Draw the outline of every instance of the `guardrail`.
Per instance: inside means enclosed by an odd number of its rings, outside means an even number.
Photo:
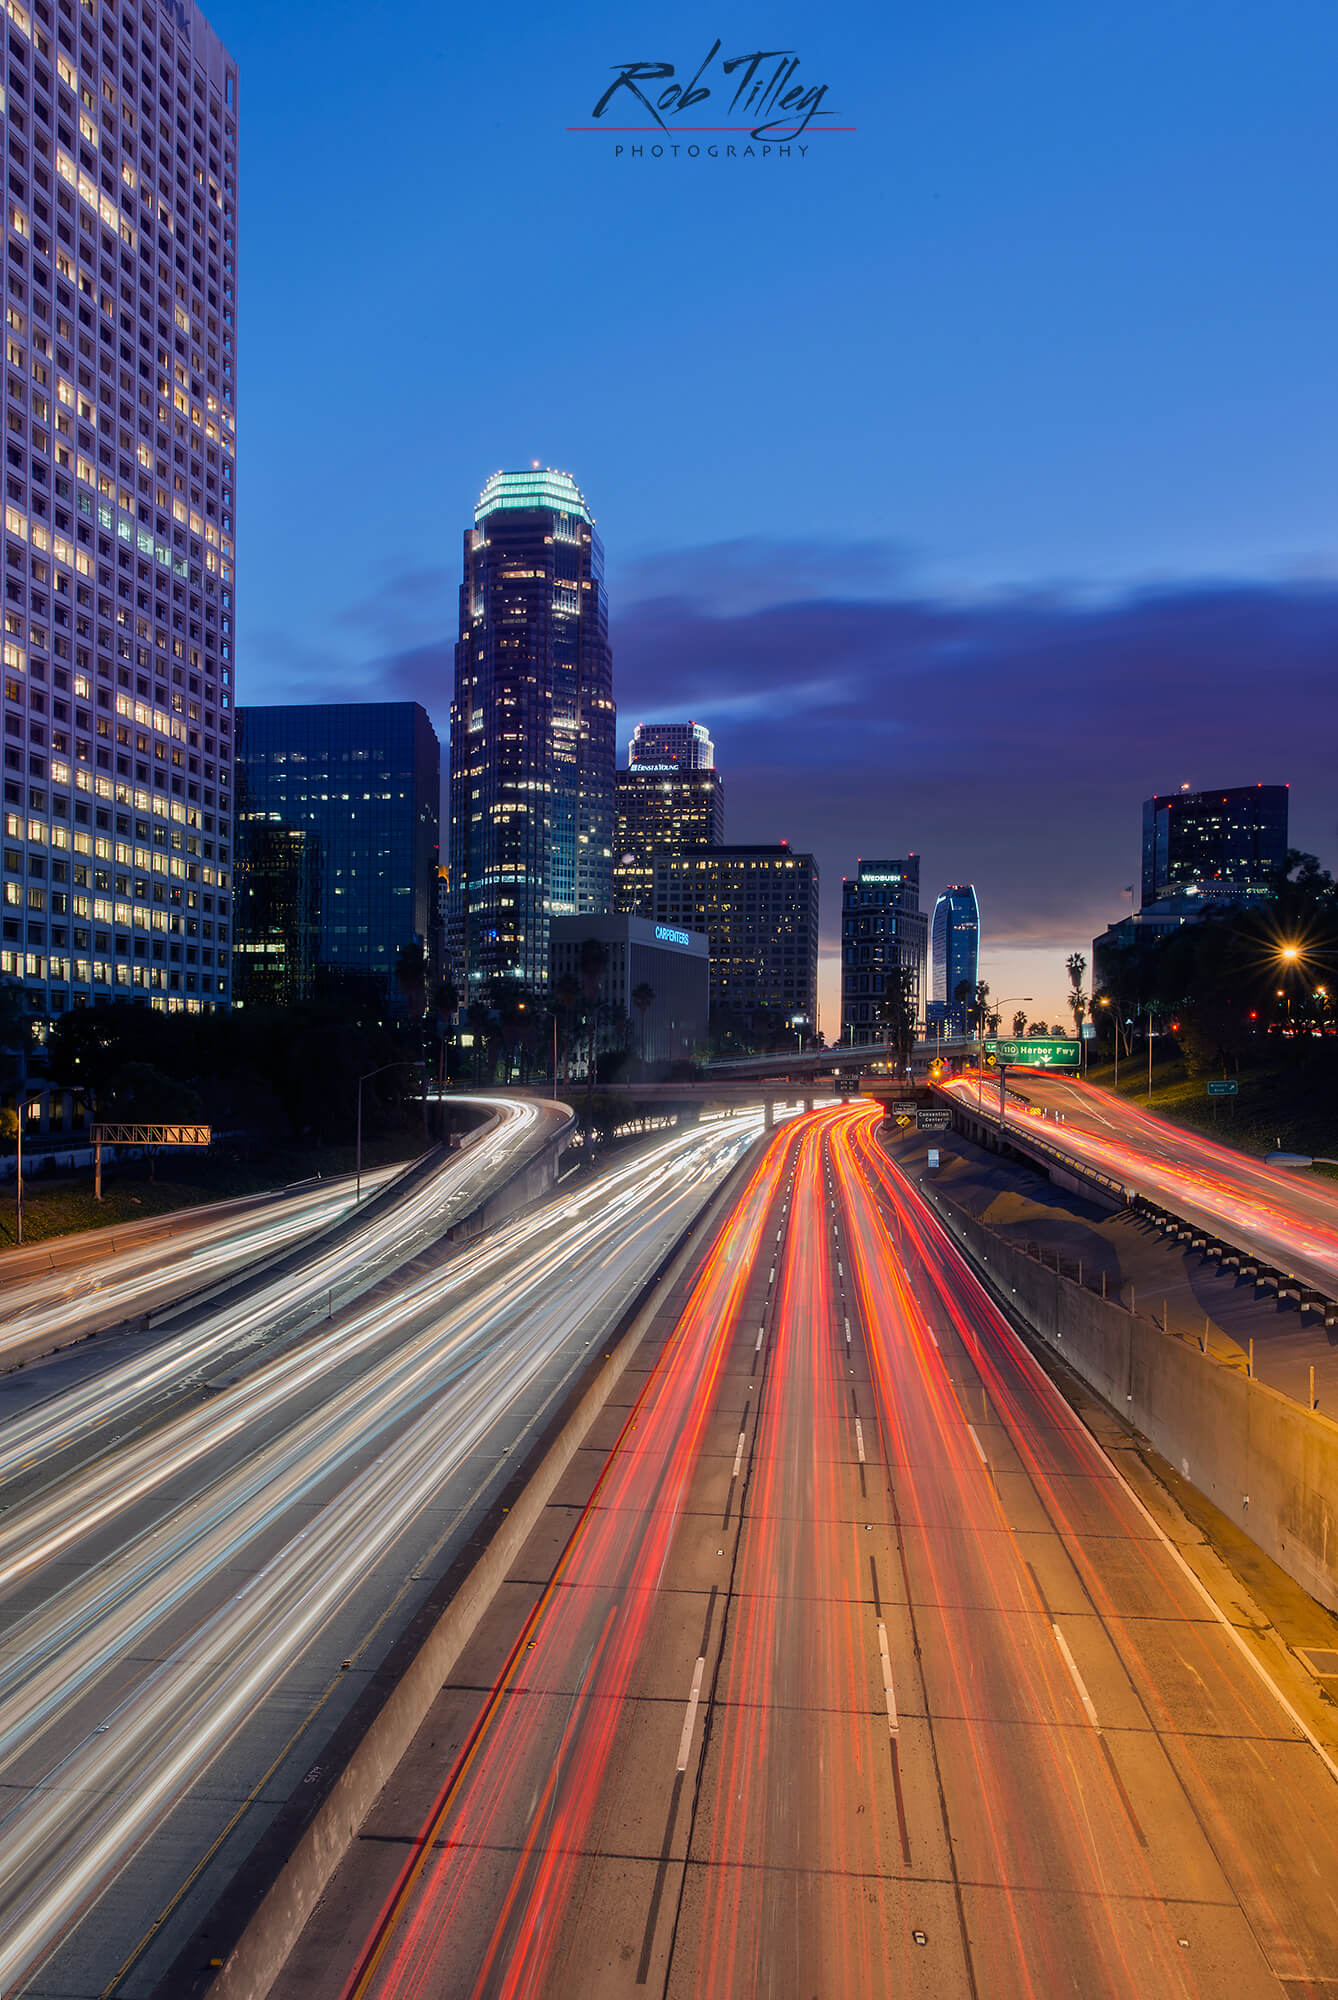
[[[1338,1326],[1338,1301],[1294,1274],[1273,1266],[1253,1252],[1240,1249],[1200,1223],[1193,1222],[1040,1137],[1030,1128],[1019,1129],[986,1108],[940,1088],[936,1094],[953,1107],[954,1112],[994,1127],[1001,1141],[1020,1154],[1038,1155],[1046,1165],[1056,1165],[1066,1177],[1099,1190],[1167,1234],[1174,1234],[1189,1250],[1253,1280],[1256,1290],[1273,1289],[1280,1305],[1285,1298],[1295,1300],[1300,1314],[1320,1312],[1326,1327]]]
[[[984,1106],[974,1104],[957,1094],[935,1086],[935,1094],[957,1114],[968,1116],[993,1127],[1003,1141],[1017,1150],[1038,1154],[1049,1164],[1057,1165],[1067,1175],[1098,1190],[1108,1197],[1118,1197],[1118,1206],[1125,1207],[1139,1199],[1122,1181],[1084,1162],[1029,1130],[1021,1132]]]

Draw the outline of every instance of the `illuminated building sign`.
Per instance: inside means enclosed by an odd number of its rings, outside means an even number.
[[[661,925],[657,925],[655,929],[655,935],[657,942],[662,942],[690,946],[691,940],[687,931],[672,928]]]

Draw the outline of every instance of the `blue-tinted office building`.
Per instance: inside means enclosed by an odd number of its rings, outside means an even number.
[[[937,899],[931,923],[931,970],[932,998],[928,1018],[929,1028],[941,1027],[943,1032],[958,1035],[967,1033],[969,1001],[958,999],[959,989],[965,984],[973,997],[979,978],[979,913],[977,897],[973,885],[949,885]]]
[[[398,954],[407,944],[425,947],[430,976],[439,959],[437,910],[440,749],[430,718],[418,703],[402,702],[243,707],[237,711],[236,899],[235,996],[239,1005],[293,1004],[332,989],[360,990],[393,1009],[403,1005],[394,977]]]

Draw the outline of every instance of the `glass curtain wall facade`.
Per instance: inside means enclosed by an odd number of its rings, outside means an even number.
[[[956,997],[963,983],[973,992],[979,980],[979,904],[973,885],[951,885],[937,898],[931,924],[931,974],[932,996],[927,1016],[930,1025],[939,1025],[944,1033],[964,1035],[967,1027],[967,1005]]]
[[[330,987],[363,992],[378,1006],[396,1009],[402,1004],[394,976],[398,954],[406,945],[423,945],[433,966],[437,958],[439,746],[426,711],[416,703],[246,707],[238,711],[237,1000],[246,1004],[292,1004]]]
[[[226,1006],[230,989],[238,75],[236,65],[192,0],[159,9],[131,0],[118,9],[11,0],[2,126],[7,166],[4,626],[4,824],[0,972],[23,982],[31,1009],[51,1016],[73,1006],[128,999],[170,1010]]]
[[[928,963],[928,919],[919,907],[919,857],[913,854],[901,859],[859,861],[857,877],[843,880],[842,915],[842,1043],[857,1046],[877,1044],[887,1039],[879,1011],[890,969],[900,966],[906,969],[911,1010],[917,1023],[924,1019]]]
[[[1224,900],[1270,893],[1277,874],[1284,868],[1288,841],[1288,786],[1261,785],[1156,796],[1144,802],[1141,899],[1143,907],[1191,889],[1210,899]]]
[[[615,720],[602,547],[585,500],[568,474],[537,470],[493,475],[483,491],[465,545],[451,722],[449,939],[450,971],[468,1002],[503,983],[545,988],[549,978],[549,923],[552,916],[606,912],[612,893]]]

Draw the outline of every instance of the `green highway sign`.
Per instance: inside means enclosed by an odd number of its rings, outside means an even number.
[[[1211,1096],[1233,1096],[1238,1094],[1238,1083],[1236,1079],[1216,1079],[1207,1081],[1207,1094]]]
[[[1080,1043],[1075,1038],[1012,1040],[988,1038],[983,1044],[986,1059],[993,1057],[997,1063],[1060,1069],[1078,1069],[1080,1061]]]

